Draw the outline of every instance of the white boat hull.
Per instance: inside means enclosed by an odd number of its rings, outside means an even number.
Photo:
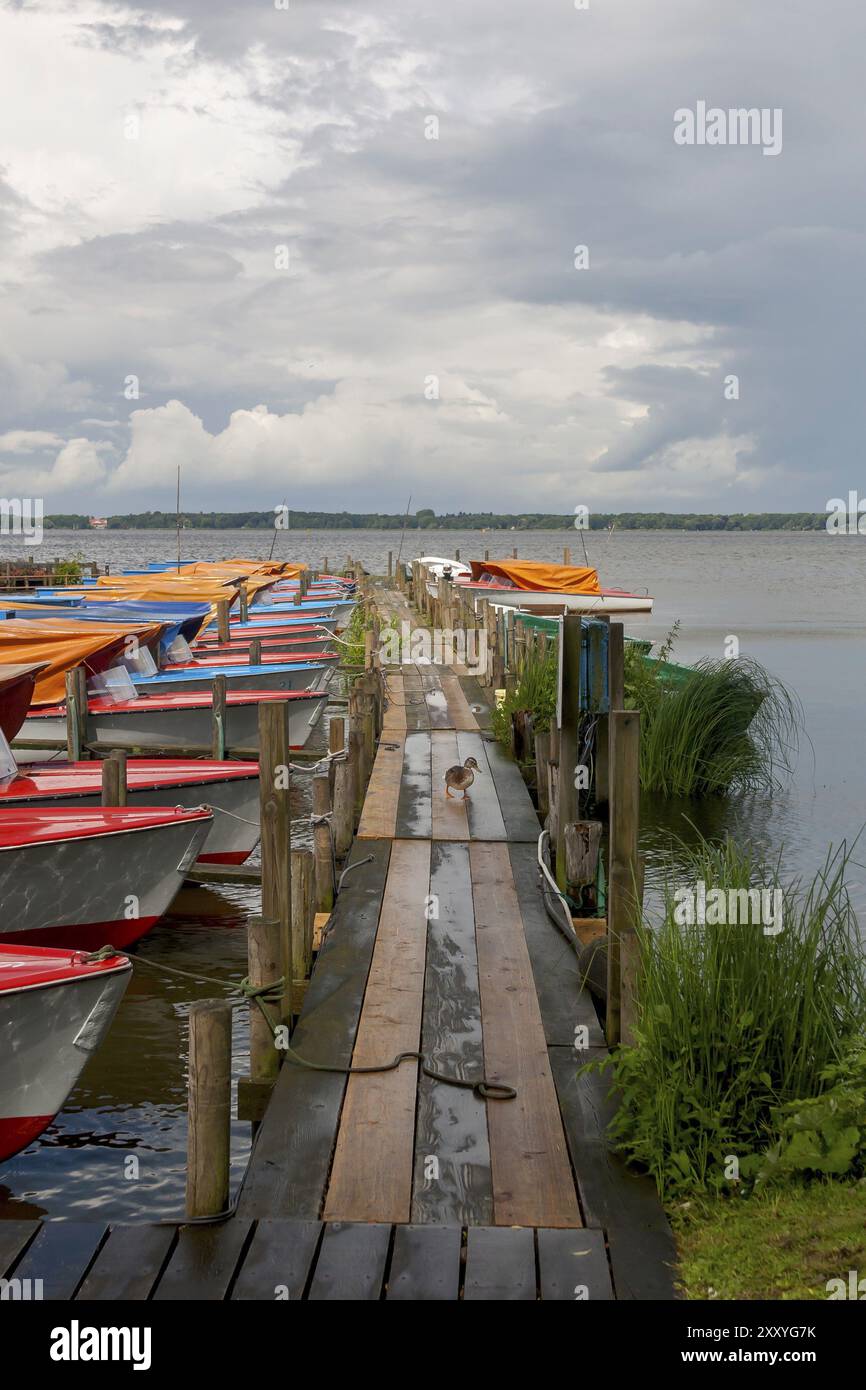
[[[0,942],[96,950],[108,944],[126,948],[152,928],[168,908],[205,843],[212,823],[211,818],[175,820],[161,825],[0,848],[0,900],[3,904]]]
[[[0,1058],[0,1161],[25,1147],[50,1124],[77,1083],[84,1066],[108,1030],[129,979],[132,968],[126,963],[115,970],[85,975],[77,979],[0,991],[0,1035],[4,1042]]]
[[[651,611],[654,599],[650,596],[609,593],[597,595],[554,592],[491,589],[472,589],[474,600],[486,599],[494,605],[531,611],[535,609],[562,607],[565,611],[589,615]]]
[[[143,698],[142,709],[89,713],[87,724],[87,742],[99,742],[113,748],[149,751],[210,746],[212,733],[212,710],[206,705],[196,708],[148,709]],[[227,705],[225,747],[259,750],[258,703],[247,704]],[[299,748],[305,745],[326,703],[326,698],[289,702],[289,739],[292,747]],[[25,721],[20,736],[21,743],[26,744],[27,739],[56,741],[65,745],[67,734],[65,716],[29,717]],[[49,761],[58,755],[55,749],[27,749],[22,747],[22,761],[33,762]]]
[[[130,809],[180,806],[191,809],[203,804],[212,807],[215,813],[210,832],[198,857],[200,863],[243,864],[260,840],[260,800],[258,773],[249,776],[188,782],[141,788],[128,787],[126,804]],[[17,806],[80,808],[95,808],[101,806],[101,792],[94,791],[82,794],[41,794],[37,796],[5,796],[0,799],[0,810]]]

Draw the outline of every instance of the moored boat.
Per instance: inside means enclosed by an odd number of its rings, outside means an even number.
[[[209,807],[127,808],[72,809],[20,807],[0,810],[0,900],[3,904],[0,941],[96,950],[108,944],[126,948],[150,930],[167,909],[204,845],[214,817]]]
[[[212,740],[212,699],[205,691],[172,695],[140,696],[131,700],[115,700],[102,696],[88,700],[86,742],[98,742],[109,748],[146,750],[208,748]],[[285,701],[289,707],[289,738],[292,748],[303,748],[327,700],[320,693],[303,691],[235,690],[226,695],[225,747],[258,750],[258,709],[262,702]],[[66,745],[66,703],[32,707],[12,747],[20,753],[28,762],[43,762],[57,755],[57,750],[37,746],[44,741]]]
[[[591,615],[610,613],[652,611],[653,597],[620,589],[600,587],[596,569],[527,561],[471,561],[471,573],[466,575],[466,567],[455,563],[453,581],[471,593],[475,599],[484,598],[495,604],[537,611],[581,613]],[[441,578],[441,560],[431,562],[432,572]],[[436,583],[427,584],[431,593],[436,593]]]
[[[131,964],[122,954],[95,961],[78,951],[40,949],[26,944],[0,947],[0,1035],[4,1041],[0,1054],[0,1162],[22,1150],[49,1126],[73,1090],[86,1063],[105,1036],[131,976]]]

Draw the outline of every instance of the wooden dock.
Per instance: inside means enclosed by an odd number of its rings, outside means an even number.
[[[603,1135],[610,1112],[606,1078],[579,1069],[606,1051],[594,1004],[579,985],[577,959],[546,914],[535,865],[539,820],[519,771],[486,733],[478,690],[451,669],[419,665],[386,671],[387,708],[371,779],[344,880],[292,1038],[293,1050],[323,1071],[284,1061],[259,1130],[233,1217],[214,1226],[107,1226],[96,1223],[0,1223],[0,1274],[46,1279],[45,1296],[69,1299],[275,1299],[548,1300],[673,1298],[674,1244],[652,1182],[628,1172]],[[349,1066],[380,1068],[401,1052],[421,1051],[440,1076],[501,1083],[517,1090],[515,1099],[490,1099],[427,1075],[413,1058],[392,1069],[346,1076]],[[472,755],[480,768],[467,799],[444,797],[444,770]]]

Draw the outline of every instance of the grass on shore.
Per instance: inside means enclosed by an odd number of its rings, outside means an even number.
[[[841,1278],[847,1286],[849,1270],[859,1271],[858,1277],[866,1277],[866,1180],[852,1183],[828,1182],[774,1189],[743,1198],[735,1196],[696,1197],[668,1207],[680,1255],[679,1285],[686,1298],[697,1300],[765,1300],[828,1299],[827,1281]]]
[[[652,1174],[662,1196],[730,1188],[732,1156],[754,1178],[776,1134],[781,1108],[823,1094],[829,1082],[824,1070],[846,1059],[866,1028],[866,955],[845,885],[850,850],[831,851],[823,868],[810,880],[782,884],[778,868],[755,863],[749,852],[729,841],[717,846],[707,842],[683,854],[689,866],[680,880],[692,888],[701,881],[707,889],[744,890],[757,883],[780,892],[779,915],[770,935],[754,921],[719,923],[684,920],[670,883],[662,923],[642,929],[643,954],[634,1042],[606,1059],[621,1101],[610,1133],[623,1153]],[[810,1166],[834,1171],[823,1157]],[[830,1134],[831,1146],[851,1137]],[[839,1126],[854,1123],[840,1114]]]

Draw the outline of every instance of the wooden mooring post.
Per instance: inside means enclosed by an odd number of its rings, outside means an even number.
[[[224,644],[230,641],[230,636],[229,603],[228,600],[219,600],[217,603],[217,626],[219,641]]]
[[[316,910],[320,912],[330,912],[333,907],[334,898],[333,887],[333,867],[331,843],[331,828],[327,819],[320,819],[331,815],[331,799],[328,775],[313,777],[312,796],[312,809],[314,820],[313,836],[314,842],[316,894]]]
[[[101,804],[105,807],[127,805],[127,756],[124,750],[114,750],[102,763],[102,777]]]
[[[562,647],[561,662],[562,679],[561,700],[561,721],[559,729],[559,743],[556,816],[557,824],[556,849],[556,877],[559,888],[564,892],[567,887],[567,876],[565,846],[565,827],[576,820],[577,800],[576,782],[579,752],[578,732],[580,716],[580,661],[582,630],[582,621],[580,615],[566,614],[563,620],[561,636]]]
[[[226,755],[227,677],[223,674],[219,674],[213,677],[212,688],[212,742],[211,757],[216,760],[224,760]]]
[[[206,1000],[193,1003],[189,1011],[188,1112],[186,1212],[188,1218],[219,1215],[227,1209],[229,1192],[232,1034],[232,1004],[226,1000]]]
[[[65,674],[67,742],[67,757],[69,762],[76,762],[89,756],[86,746],[88,707],[86,673],[83,666],[77,666]]]
[[[280,1022],[278,1007],[263,1001],[267,1018],[258,1003],[252,998],[249,1003],[249,1047],[250,1071],[248,1076],[239,1078],[237,1102],[238,1119],[257,1122],[262,1118],[280,1067],[280,1054],[276,1046],[271,1024],[275,1026]],[[280,955],[280,924],[277,918],[249,917],[247,924],[249,984],[254,988],[261,988],[278,980],[281,974]]]
[[[609,1046],[631,1042],[635,1016],[635,991],[639,942],[637,931],[641,906],[641,873],[638,857],[639,781],[639,712],[618,710],[610,714],[611,752],[610,825],[610,863],[607,905],[607,968],[606,1035]]]
[[[291,792],[288,706],[285,702],[261,703],[259,712],[262,915],[280,923],[280,974],[285,981],[281,1018],[288,1023],[292,1014],[293,951],[292,946],[291,817]]]
[[[312,947],[314,918],[316,909],[315,896],[316,867],[313,852],[307,849],[292,849],[291,854],[293,980],[296,988],[304,982],[310,973],[312,962]]]

